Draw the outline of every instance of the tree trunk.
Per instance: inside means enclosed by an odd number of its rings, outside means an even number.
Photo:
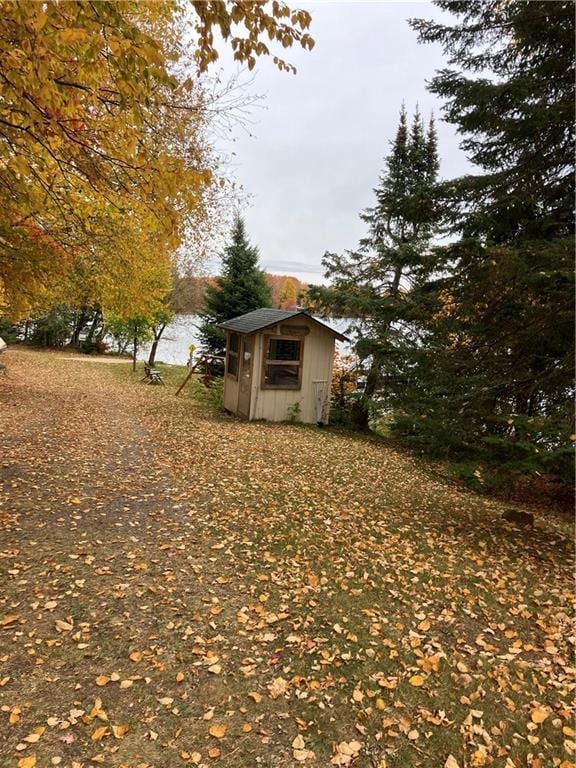
[[[134,335],[133,340],[133,354],[132,367],[132,371],[135,372],[136,370],[137,348],[137,337],[138,336]]]
[[[149,367],[153,367],[155,363],[155,358],[159,342],[167,324],[163,324],[158,327],[153,327],[154,340],[151,346],[148,362]]]
[[[80,335],[82,331],[85,326],[88,316],[86,309],[82,308],[78,313],[70,342],[70,346],[77,347],[79,346]]]
[[[355,401],[351,410],[351,416],[353,428],[359,431],[369,431],[370,401],[378,388],[382,366],[382,362],[378,357],[373,355],[372,362],[367,376],[366,385],[362,397]],[[390,297],[396,298],[399,293],[400,285],[403,272],[403,267],[399,266],[395,269],[389,293]],[[392,322],[389,322],[387,326],[382,330],[387,333]]]
[[[87,341],[92,341],[96,330],[102,319],[102,314],[100,309],[95,309],[94,315],[87,337]]]
[[[371,364],[367,377],[366,384],[362,397],[354,401],[351,410],[351,420],[353,428],[358,431],[369,431],[370,401],[375,393],[379,382],[381,365],[380,361],[374,357]]]

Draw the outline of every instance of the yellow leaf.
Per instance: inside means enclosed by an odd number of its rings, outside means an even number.
[[[459,765],[455,758],[451,755],[449,755],[444,765],[444,768],[459,768]]]
[[[32,733],[27,736],[22,740],[28,743],[36,743],[40,740],[41,736],[41,734],[36,733]]]
[[[56,620],[55,624],[57,631],[62,632],[68,632],[72,630],[74,625],[70,622],[65,621],[61,620]]]
[[[260,703],[262,699],[262,697],[258,692],[254,691],[253,691],[248,694],[248,697],[252,699],[255,703]]]
[[[143,656],[142,652],[138,651],[133,651],[135,652],[130,653],[129,658],[134,662],[140,662]]]
[[[129,679],[127,679],[121,681],[120,686],[121,689],[126,689],[132,686],[134,681]]]
[[[15,706],[11,709],[9,717],[9,723],[13,725],[14,724],[15,724],[19,721],[20,717],[21,710],[19,707]]]
[[[102,726],[98,728],[92,733],[91,738],[94,741],[98,741],[104,737],[108,731],[108,730],[107,726]]]
[[[208,669],[209,672],[213,674],[220,674],[222,669],[220,665],[218,664],[212,664]]]
[[[110,677],[105,675],[101,675],[96,678],[96,682],[95,680],[97,686],[104,686],[110,682]]]
[[[424,619],[426,620],[421,621],[417,626],[418,630],[425,631],[429,630],[431,625],[429,619]]]
[[[224,725],[220,724],[213,724],[209,730],[209,734],[214,737],[219,739],[224,737],[228,728]]]
[[[122,724],[120,725],[112,725],[112,730],[113,734],[116,739],[122,739],[129,730],[129,726],[126,724]]]
[[[176,675],[176,681],[178,682],[182,682],[185,678],[185,677],[184,673],[180,672],[179,671]]]
[[[208,750],[208,753],[209,757],[213,758],[217,758],[221,755],[221,750],[217,747],[213,747]]]
[[[531,712],[531,719],[533,723],[539,724],[543,723],[548,717],[550,713],[542,708],[538,707]]]
[[[420,675],[417,674],[410,677],[409,681],[410,685],[417,687],[424,685],[425,679]]]
[[[1,619],[0,620],[0,627],[4,627],[16,622],[20,619],[18,615],[8,615]]]
[[[31,755],[26,757],[19,759],[18,764],[18,768],[34,768],[36,765],[36,755]]]

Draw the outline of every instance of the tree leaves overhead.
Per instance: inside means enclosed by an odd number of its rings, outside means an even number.
[[[305,11],[292,12],[281,2],[267,9],[260,4],[230,3],[85,2],[47,3],[3,2],[0,23],[0,182],[0,299],[14,317],[24,317],[37,307],[50,308],[62,301],[62,280],[72,285],[80,303],[89,293],[92,303],[107,303],[105,308],[120,312],[122,304],[130,315],[142,313],[142,299],[149,295],[138,276],[160,269],[170,272],[170,259],[184,234],[210,229],[218,199],[217,158],[210,145],[208,126],[217,111],[199,75],[215,57],[212,28],[218,25],[228,39],[231,25],[243,27],[249,35],[245,41],[234,33],[229,39],[238,59],[252,66],[256,56],[268,52],[260,37],[270,35],[285,47],[295,41],[309,49],[313,41],[305,31],[311,20]],[[188,50],[189,26],[196,26],[197,48]],[[79,284],[77,264],[88,277]],[[278,59],[279,68],[289,67]]]
[[[289,48],[296,44],[307,50],[312,50],[315,44],[314,40],[307,31],[311,22],[311,16],[306,10],[291,10],[282,0],[275,0],[271,3],[259,2],[248,3],[237,0],[226,2],[219,0],[192,0],[191,4],[198,16],[196,31],[198,35],[196,57],[202,72],[219,57],[214,44],[214,28],[226,39],[234,51],[234,58],[241,63],[246,63],[250,71],[255,67],[257,57],[273,54],[268,45],[263,38],[278,44],[283,48]],[[273,62],[279,69],[295,73],[296,69],[277,55],[273,55]]]

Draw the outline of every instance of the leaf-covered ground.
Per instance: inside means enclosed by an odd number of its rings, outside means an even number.
[[[574,687],[571,632],[572,545],[570,523],[552,510],[535,510],[535,529],[523,532],[500,520],[506,505],[441,483],[423,464],[376,441],[301,426],[246,423],[213,415],[198,394],[174,398],[174,387],[144,387],[126,366],[79,363],[48,352],[11,351],[2,357],[10,371],[0,379],[0,580],[0,766],[8,768],[103,766],[133,768],[202,765],[231,768],[348,765],[358,768],[489,766],[542,768],[573,765],[574,737],[571,709]]]

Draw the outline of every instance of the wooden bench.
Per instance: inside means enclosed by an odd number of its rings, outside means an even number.
[[[165,385],[159,370],[150,366],[146,361],[144,364],[145,375],[142,380],[149,384],[158,384]]]

